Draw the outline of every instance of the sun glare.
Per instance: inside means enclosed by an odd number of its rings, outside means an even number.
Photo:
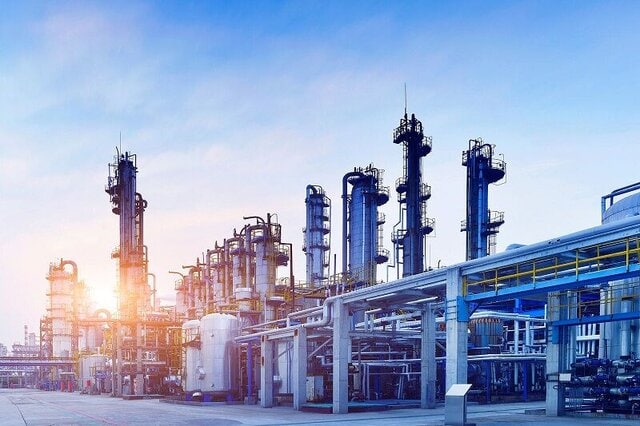
[[[91,290],[90,299],[95,304],[96,309],[105,308],[114,313],[117,306],[117,299],[114,284],[107,284],[105,283],[95,284],[89,285]]]

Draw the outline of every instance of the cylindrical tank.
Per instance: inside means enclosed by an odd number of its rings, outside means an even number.
[[[227,240],[229,253],[231,260],[233,289],[237,288],[248,287],[247,283],[245,283],[245,255],[244,240],[240,237],[235,237]]]
[[[306,226],[304,229],[304,250],[306,258],[306,277],[307,285],[313,288],[320,286],[329,275],[329,252],[330,248],[329,244],[330,226],[330,200],[326,195],[322,187],[315,185],[308,185],[306,189]]]
[[[200,380],[202,367],[201,360],[200,338],[200,320],[189,320],[183,324],[182,328],[183,332],[184,343],[186,347],[185,356],[185,368],[183,376],[183,385],[186,392],[201,390],[202,379]]]
[[[599,358],[617,359],[623,356],[628,356],[631,352],[640,353],[640,320],[626,320],[628,321],[609,322],[600,325]],[[608,288],[601,290],[601,314],[606,315],[640,310],[640,278],[632,278],[610,282]],[[634,216],[640,215],[640,192],[617,201],[604,211],[602,218],[602,223],[608,223]]]
[[[213,284],[213,297],[214,305],[219,305],[224,304],[224,279],[225,281],[224,272],[224,248],[220,248],[216,247],[215,251],[211,254],[211,280]]]
[[[239,335],[239,321],[234,315],[214,313],[204,316],[201,320],[200,324],[202,348],[201,353],[202,366],[204,370],[204,378],[201,388],[203,392],[213,392],[214,396],[223,397],[237,392],[239,387],[236,349],[233,339]]]
[[[276,347],[278,358],[276,362],[277,368],[274,372],[274,380],[275,390],[279,393],[284,394],[294,392],[291,388],[292,374],[292,366],[293,362],[292,358],[293,354],[293,345],[291,341],[284,340],[282,341],[278,341]]]
[[[91,355],[83,355],[80,359],[80,388],[88,392],[92,392],[92,390],[99,390],[99,381],[107,378],[104,374],[107,361],[107,357],[104,355],[95,354]]]
[[[47,278],[50,282],[49,297],[50,305],[48,310],[52,326],[52,355],[55,357],[67,357],[71,356],[72,346],[72,335],[71,324],[73,304],[73,286],[74,284],[72,274],[64,270],[64,266],[51,264]]]
[[[348,209],[349,251],[349,270],[352,276],[362,283],[376,283],[376,268],[378,260],[385,261],[387,259],[378,259],[378,227],[382,225],[378,220],[378,206],[383,204],[389,199],[380,195],[385,193],[381,186],[382,180],[382,171],[370,166],[365,169],[354,172],[348,174],[348,181],[352,186]]]
[[[469,328],[473,345],[477,348],[482,348],[482,353],[490,353],[493,348],[497,353],[503,336],[503,323],[501,319],[497,318],[478,318],[469,321]]]

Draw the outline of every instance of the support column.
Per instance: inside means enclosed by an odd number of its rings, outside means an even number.
[[[463,299],[462,278],[459,268],[450,268],[447,272],[445,317],[446,319],[446,392],[454,384],[467,384],[467,362],[468,340],[468,315],[467,306]]]
[[[111,330],[112,333],[111,338],[112,348],[111,359],[112,363],[111,374],[111,396],[114,397],[118,396],[116,392],[117,386],[117,363],[118,345],[117,326],[115,320],[111,325],[112,329]]]
[[[144,385],[143,358],[143,353],[142,331],[142,327],[139,322],[136,326],[136,365],[135,386],[132,385],[135,395],[139,396],[144,395]]]
[[[563,315],[561,315],[562,305],[566,305],[566,297],[557,292],[548,294],[547,315],[547,333],[548,337],[546,353],[546,373],[547,377],[546,386],[546,416],[560,416],[564,414],[564,388],[559,382],[559,375],[564,369],[564,362],[566,347],[565,343],[566,341],[565,331],[563,327],[553,327],[553,321],[560,320]]]
[[[261,341],[261,376],[260,381],[261,385],[260,392],[260,405],[264,408],[271,408],[273,405],[273,352],[274,342],[268,340],[267,336],[262,336]]]
[[[114,367],[112,367],[112,374],[115,374],[115,378],[113,382],[114,383],[113,396],[119,397],[122,396],[122,368],[123,362],[122,343],[123,345],[122,336],[122,327],[118,323],[114,322],[114,330],[116,341],[116,362]]]
[[[343,304],[339,299],[333,306],[334,314],[333,339],[333,414],[344,414],[348,413],[348,366],[350,347],[351,343],[349,334],[351,321],[350,321],[348,305]]]
[[[294,331],[293,344],[293,367],[292,376],[293,406],[295,410],[301,410],[302,406],[306,403],[306,388],[307,366],[307,329],[300,327]]]
[[[436,361],[435,352],[436,348],[435,339],[435,315],[431,303],[422,311],[421,322],[422,329],[421,336],[421,408],[435,408],[436,404],[435,398],[436,378]]]

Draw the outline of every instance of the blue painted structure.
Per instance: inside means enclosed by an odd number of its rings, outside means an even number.
[[[348,272],[351,278],[355,279],[356,283],[375,283],[377,264],[387,262],[389,254],[382,246],[382,226],[385,220],[383,215],[378,215],[378,207],[385,204],[389,198],[388,187],[382,186],[382,171],[371,165],[365,168],[357,168],[345,175],[343,179],[343,272]],[[352,185],[351,192],[347,196],[347,183]],[[346,257],[348,253],[348,261]]]
[[[403,145],[403,176],[396,181],[396,189],[400,206],[401,228],[394,231],[393,241],[402,251],[403,277],[414,275],[424,271],[424,237],[434,230],[435,220],[426,216],[426,203],[431,195],[431,187],[422,182],[422,174],[421,159],[430,153],[432,149],[432,138],[424,136],[422,123],[412,114],[410,119],[405,111],[404,117],[400,121],[400,125],[395,130],[393,136],[393,143]]]
[[[462,154],[462,165],[467,167],[467,188],[466,219],[462,222],[461,231],[466,231],[466,259],[470,260],[488,255],[490,251],[490,239],[498,233],[498,229],[504,222],[504,212],[491,212],[488,207],[488,185],[502,180],[506,173],[506,163],[501,159],[494,158],[494,146],[483,142],[481,138],[469,140],[469,149]]]
[[[306,188],[306,196],[305,200],[306,208],[306,225],[304,229],[304,243],[303,248],[306,258],[306,279],[307,285],[313,288],[320,286],[329,276],[330,252],[330,222],[331,204],[322,187],[318,185],[308,185]]]

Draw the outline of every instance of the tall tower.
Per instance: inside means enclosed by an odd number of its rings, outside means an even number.
[[[422,181],[422,174],[421,159],[430,153],[432,149],[432,141],[430,136],[424,136],[422,123],[412,114],[409,119],[405,110],[404,116],[400,121],[400,125],[395,130],[393,136],[393,143],[403,145],[403,176],[396,181],[396,187],[400,206],[401,228],[394,230],[393,241],[402,252],[403,277],[420,273],[424,271],[424,237],[432,232],[435,226],[435,220],[426,216],[427,206],[427,201],[431,196],[431,187]]]
[[[242,219],[255,219],[257,223],[244,226],[244,231],[247,257],[245,273],[247,286],[258,296],[262,307],[262,322],[271,321],[277,319],[277,308],[282,305],[283,299],[276,294],[276,285],[277,267],[288,265],[290,253],[286,253],[282,248],[281,237],[281,226],[277,221],[277,216],[268,212],[266,222],[261,216],[247,216]]]
[[[147,262],[144,244],[144,212],[147,206],[147,201],[143,199],[141,194],[136,191],[136,176],[137,172],[136,155],[126,152],[116,157],[114,163],[110,164],[110,173],[106,190],[113,206],[112,212],[119,216],[119,250],[113,255],[119,259],[119,267],[118,310],[121,320],[130,320],[141,319],[144,314],[150,311],[150,289],[147,282]]]
[[[329,276],[330,251],[330,220],[331,204],[322,187],[318,185],[308,185],[306,188],[306,196],[305,200],[306,208],[306,225],[304,229],[304,244],[303,249],[306,259],[306,283],[311,288],[315,288],[321,285]]]
[[[385,221],[384,215],[378,213],[378,207],[385,204],[389,198],[388,188],[382,185],[382,171],[370,165],[366,168],[357,168],[345,175],[343,181],[343,272],[348,271],[357,282],[371,284],[376,282],[376,265],[388,261],[388,251],[382,247],[382,226]],[[352,185],[351,193],[347,196],[347,183]],[[348,253],[348,263],[346,258]]]
[[[109,194],[113,213],[119,216],[119,236],[120,240],[119,249],[112,256],[119,258],[118,309],[119,319],[126,324],[125,329],[118,332],[118,338],[122,337],[123,330],[135,343],[135,348],[128,348],[128,352],[136,354],[135,380],[135,395],[143,395],[144,387],[144,378],[142,362],[142,323],[146,313],[151,311],[151,292],[147,280],[147,260],[143,237],[144,223],[144,212],[147,206],[147,201],[143,199],[141,194],[136,191],[136,155],[127,152],[123,154],[117,153],[113,163],[109,165],[110,173],[105,191]],[[118,342],[119,361],[118,368],[122,368],[122,355],[123,349],[122,342]],[[118,393],[121,385],[116,384],[115,388]],[[117,380],[121,379],[121,370],[117,375]]]
[[[47,280],[49,281],[49,290],[47,293],[49,300],[48,313],[51,323],[52,332],[51,343],[51,355],[55,357],[71,357],[76,355],[78,351],[78,336],[76,312],[77,306],[74,295],[78,284],[78,270],[75,262],[68,260],[60,260],[59,264],[50,264]],[[67,265],[72,267],[72,272],[68,272],[65,268]],[[27,331],[25,328],[25,345],[27,345]]]
[[[487,256],[495,246],[495,235],[499,232],[498,228],[504,223],[504,212],[492,211],[488,209],[488,185],[499,181],[506,175],[506,163],[501,159],[494,158],[494,146],[483,142],[481,138],[469,140],[469,149],[463,152],[462,159],[462,165],[467,167],[467,191],[466,218],[461,225],[461,231],[466,231],[466,260]]]

